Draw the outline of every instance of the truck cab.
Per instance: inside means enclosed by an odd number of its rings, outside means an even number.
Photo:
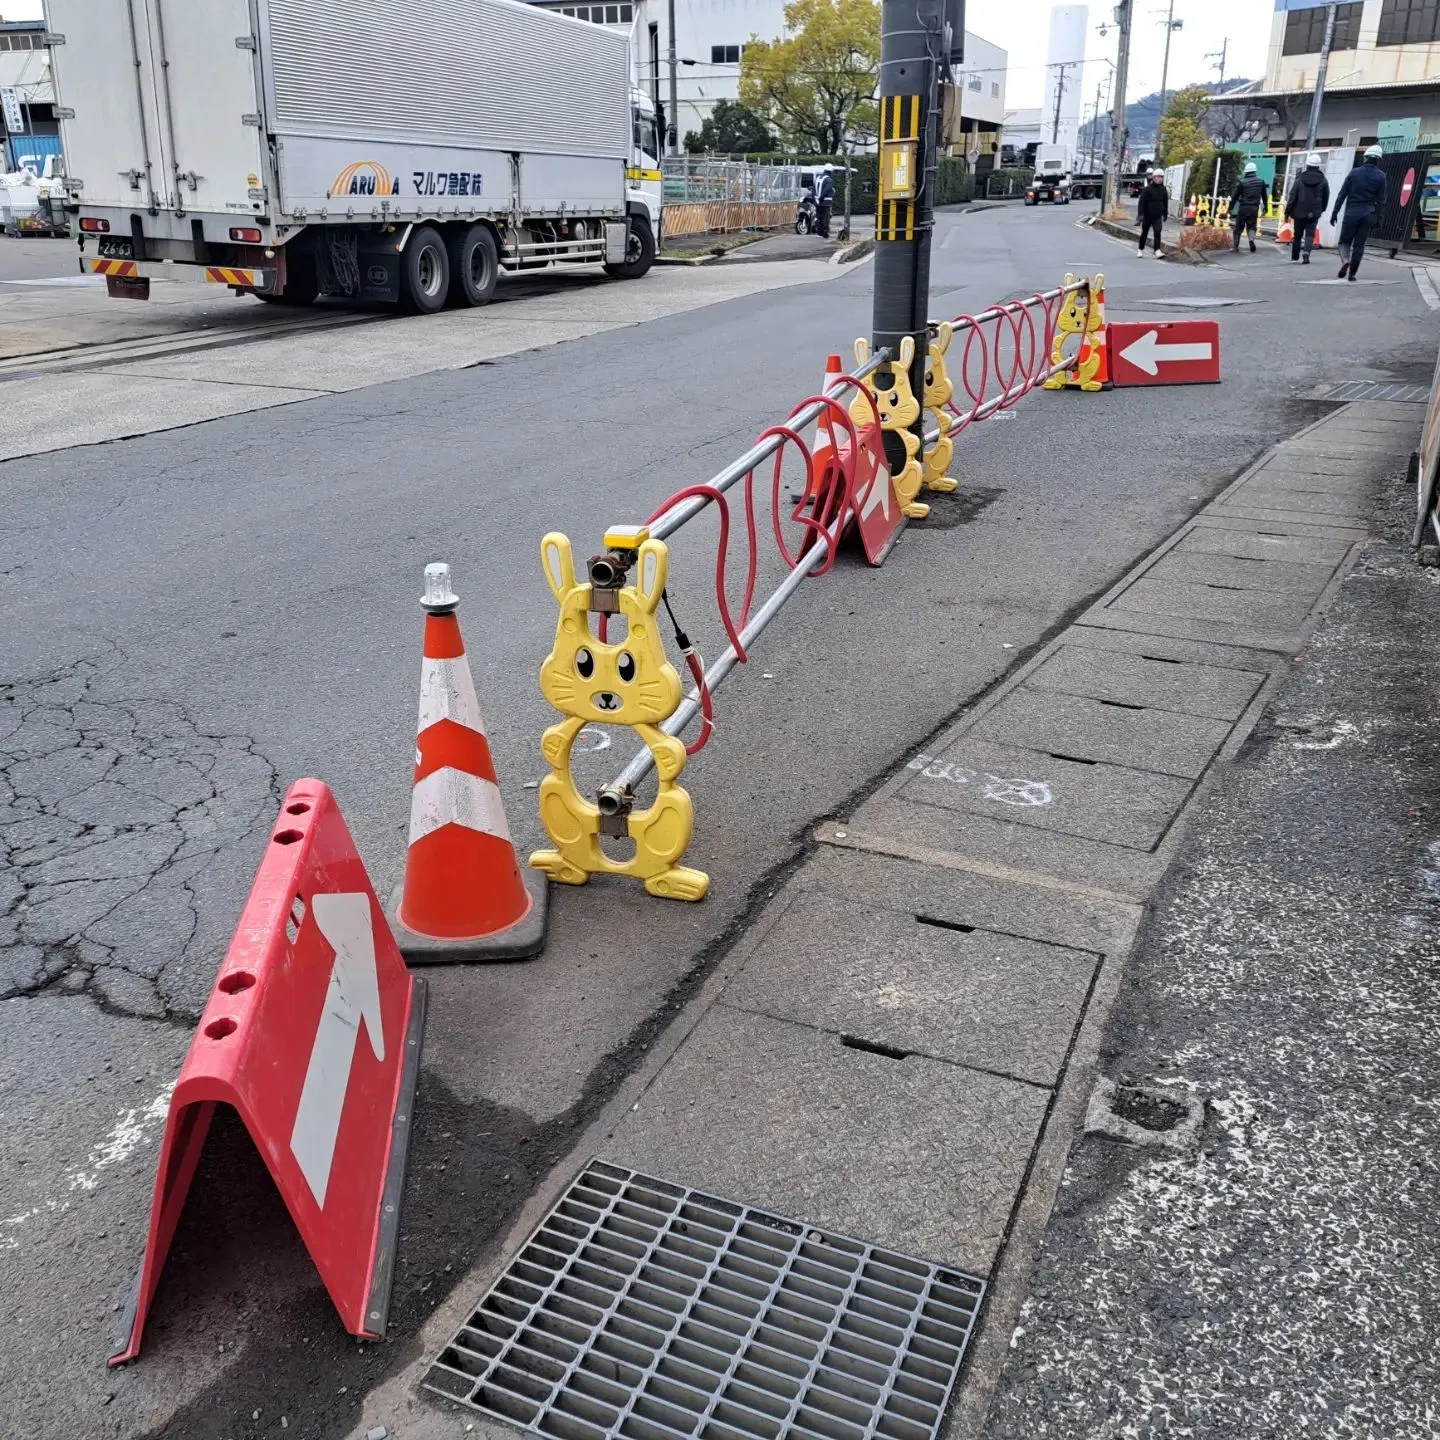
[[[658,116],[652,100],[643,90],[631,87],[632,139],[631,155],[626,169],[627,185],[626,195],[627,211],[631,216],[647,219],[658,251],[662,236],[663,184]]]
[[[1026,206],[1043,203],[1069,204],[1073,158],[1065,145],[1037,145],[1033,178],[1027,187],[1025,200]]]

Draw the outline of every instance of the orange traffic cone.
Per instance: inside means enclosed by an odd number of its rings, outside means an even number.
[[[806,501],[814,501],[826,494],[835,480],[830,471],[838,465],[838,449],[835,433],[831,425],[832,411],[826,406],[818,420],[806,493]],[[838,354],[827,355],[825,377],[820,394],[828,393],[836,377],[843,373],[842,357]],[[837,389],[831,397],[838,403],[843,404],[843,392]]]
[[[448,564],[426,566],[424,649],[408,855],[403,883],[391,902],[400,951],[416,963],[525,958],[539,953],[545,940],[547,891],[544,874],[520,868],[509,832],[493,762],[455,610],[459,599],[451,590]]]
[[[1277,235],[1277,241],[1281,243],[1289,243],[1293,241],[1294,233],[1294,226],[1292,221],[1288,218],[1283,221],[1278,230]]]

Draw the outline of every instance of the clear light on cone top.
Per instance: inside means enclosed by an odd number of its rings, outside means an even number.
[[[453,608],[458,602],[458,598],[451,589],[451,574],[449,564],[442,562],[434,562],[425,567],[425,591],[421,604],[427,609]]]

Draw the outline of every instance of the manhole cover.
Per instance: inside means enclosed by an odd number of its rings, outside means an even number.
[[[1219,308],[1260,303],[1258,300],[1227,297],[1185,296],[1150,300],[1149,304],[1170,308],[1195,309]]]
[[[575,1181],[428,1371],[425,1387],[492,1417],[555,1440],[670,1440],[684,1435],[716,1440],[865,1440],[928,1440],[936,1435],[986,1288],[982,1280],[607,1164],[593,1162]]]
[[[1333,401],[1383,400],[1424,403],[1428,400],[1429,389],[1428,385],[1392,382],[1376,382],[1350,381],[1326,388],[1318,398]]]

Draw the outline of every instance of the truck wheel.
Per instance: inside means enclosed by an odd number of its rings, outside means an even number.
[[[412,234],[401,259],[401,307],[409,313],[434,314],[445,305],[450,287],[451,269],[448,251],[439,233],[429,225],[417,228]]]
[[[453,236],[449,242],[450,302],[457,305],[482,306],[489,303],[496,289],[499,271],[498,249],[492,231],[485,224],[476,224]]]
[[[643,277],[652,266],[655,256],[655,243],[652,230],[648,219],[633,215],[628,221],[627,254],[626,259],[622,264],[614,265],[608,264],[604,267],[607,273],[616,278],[635,279]]]

